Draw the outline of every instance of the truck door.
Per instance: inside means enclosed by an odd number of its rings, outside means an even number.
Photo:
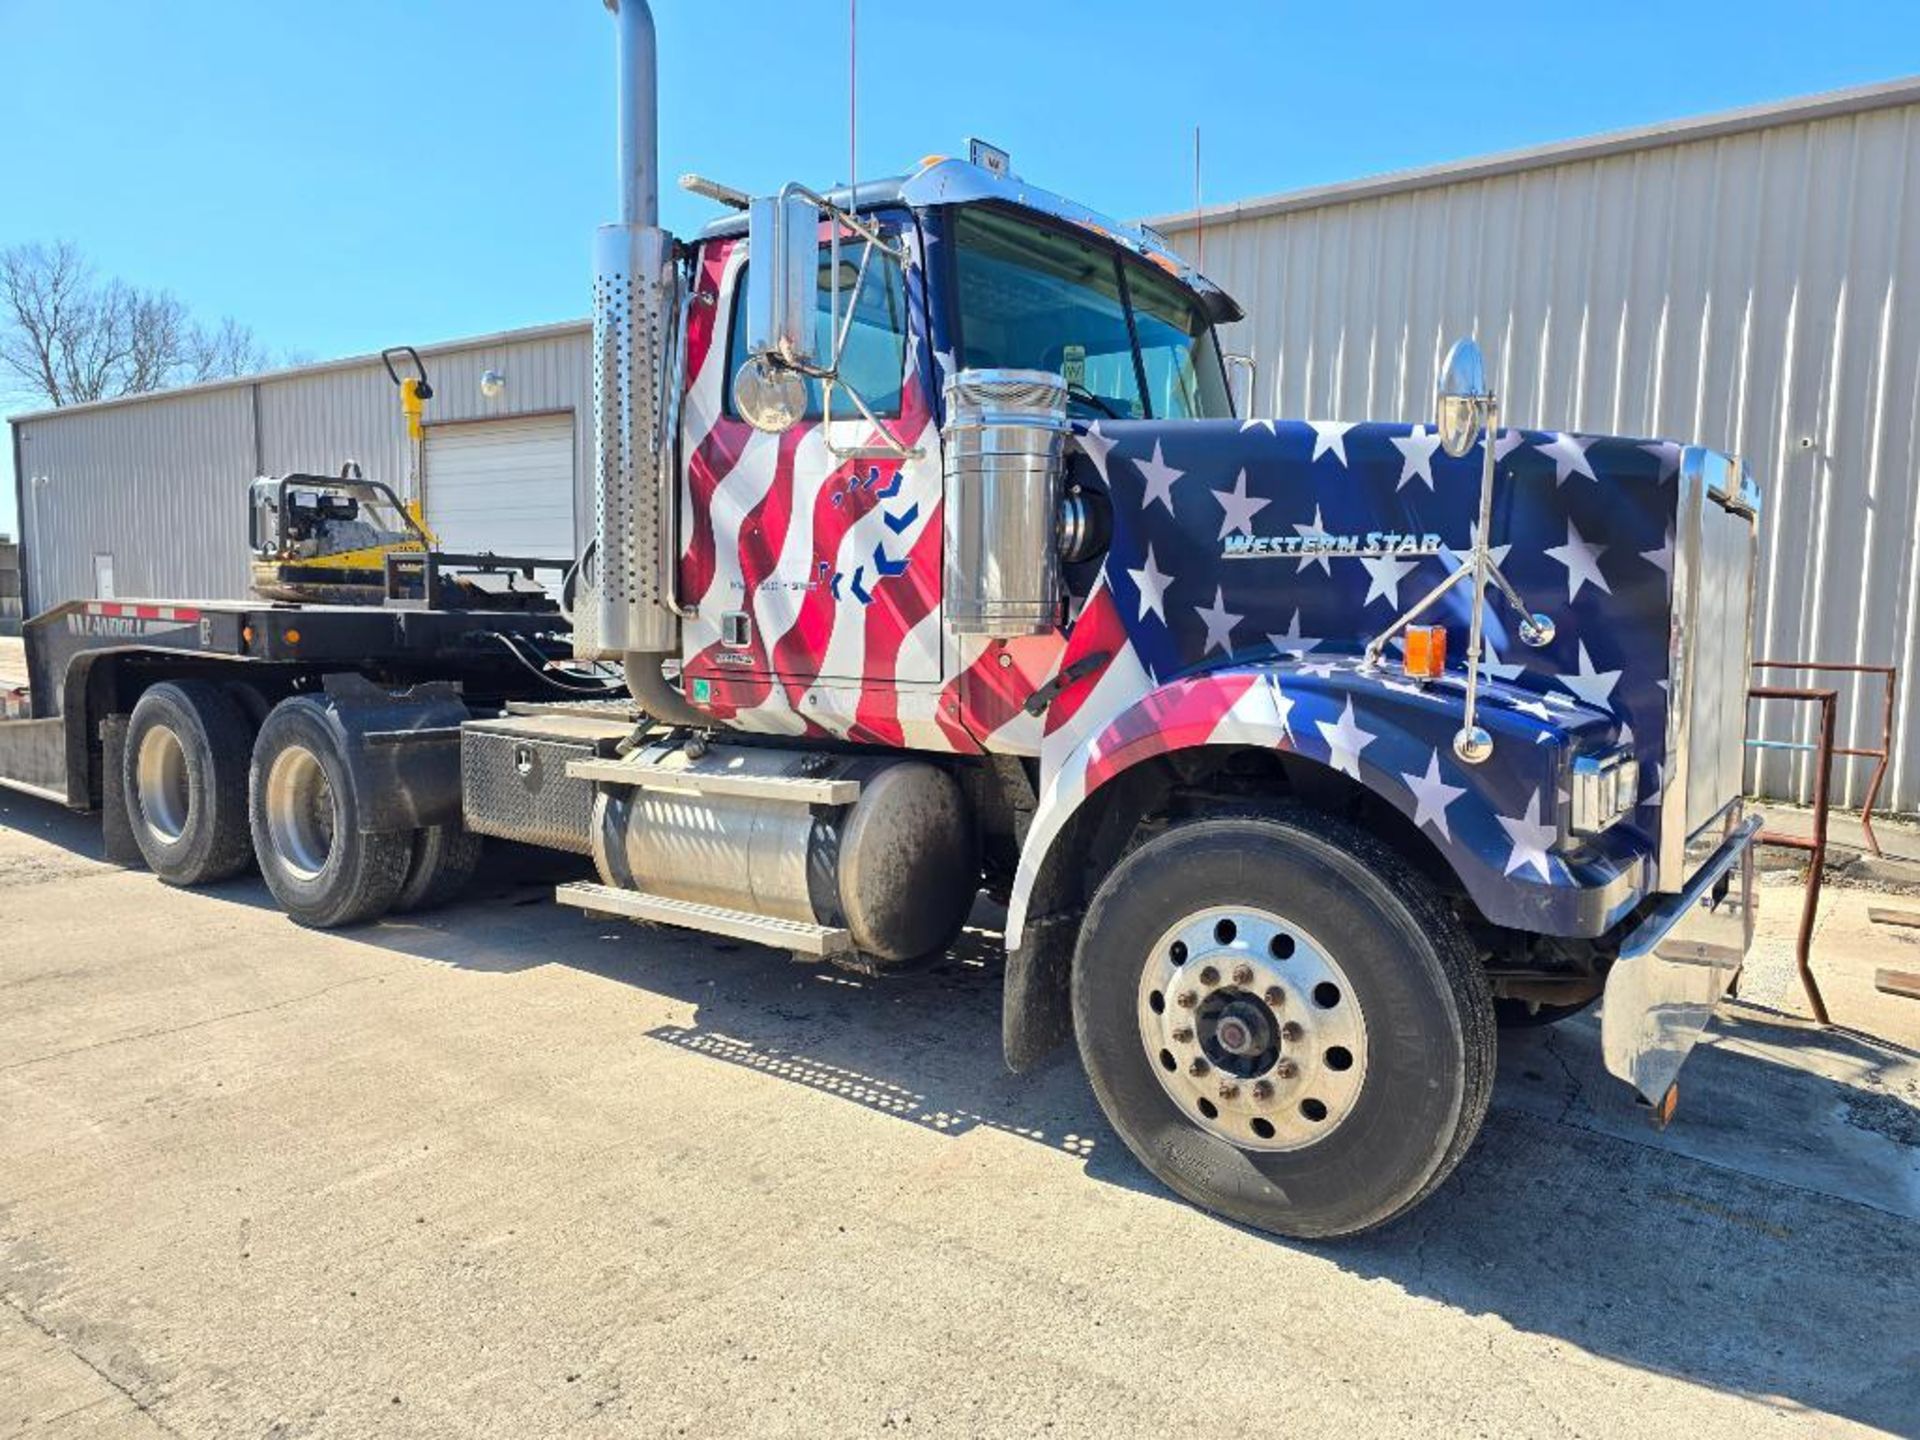
[[[692,698],[746,728],[794,730],[809,722],[843,735],[893,706],[893,691],[939,684],[945,669],[941,628],[941,466],[931,398],[935,392],[917,228],[903,211],[884,228],[906,248],[904,265],[874,250],[851,307],[840,373],[892,435],[919,452],[907,458],[851,459],[834,451],[883,439],[839,389],[828,398],[812,383],[804,421],[781,435],[755,431],[731,404],[732,379],[746,358],[741,304],[748,258],[744,238],[711,239],[702,248],[688,326],[688,389],[683,408],[680,591],[697,610],[686,626],[686,679]],[[842,245],[843,297],[850,293],[861,246]],[[829,331],[827,249],[823,243],[818,325]],[[894,726],[883,724],[865,738],[899,743]]]

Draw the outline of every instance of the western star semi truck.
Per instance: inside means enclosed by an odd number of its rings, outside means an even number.
[[[584,910],[727,935],[873,974],[947,948],[984,891],[1005,903],[1004,1059],[1023,1072],[1071,1035],[1105,1114],[1141,1163],[1182,1196],[1231,1218],[1292,1236],[1348,1235],[1402,1215],[1442,1182],[1476,1135],[1493,1085],[1498,1022],[1549,1022],[1599,999],[1608,1067],[1657,1105],[1751,944],[1753,835],[1740,777],[1759,492],[1737,459],[1686,444],[1508,428],[1470,341],[1446,356],[1435,411],[1414,425],[1241,418],[1217,333],[1240,309],[1154,236],[1026,183],[990,148],[852,188],[753,197],[692,175],[681,183],[722,208],[698,236],[658,228],[653,27],[643,0],[610,0],[619,39],[621,221],[599,232],[593,284],[598,520],[567,611],[437,582],[424,544],[387,556],[378,603],[88,601],[56,606],[27,626],[34,718],[0,727],[0,766],[14,783],[104,815],[116,847],[178,885],[208,883],[256,863],[278,903],[306,925],[356,924],[456,893],[483,835],[590,856],[597,877],[557,892]]]

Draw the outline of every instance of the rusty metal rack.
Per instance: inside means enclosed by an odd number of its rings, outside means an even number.
[[[1862,826],[1869,849],[1876,858],[1882,854],[1872,823],[1874,807],[1889,766],[1897,685],[1897,668],[1893,666],[1840,662],[1815,662],[1760,660],[1751,661],[1753,671],[1773,670],[1824,674],[1879,675],[1884,682],[1880,744],[1878,748],[1848,747],[1827,747],[1828,757],[1869,758],[1876,760],[1862,807]],[[1819,748],[1812,743],[1750,739],[1745,742],[1749,748],[1812,752]],[[1811,698],[1811,691],[1800,698]],[[1823,777],[1827,765],[1822,762]]]
[[[1748,689],[1749,700],[1783,700],[1816,704],[1820,707],[1818,742],[1804,747],[1816,752],[1813,791],[1813,835],[1810,839],[1769,829],[1761,829],[1756,842],[1808,852],[1810,857],[1805,893],[1796,944],[1796,967],[1815,1020],[1823,1026],[1831,1023],[1824,999],[1811,969],[1811,944],[1823,879],[1828,837],[1830,774],[1834,754],[1835,714],[1838,692],[1832,689],[1756,686]]]

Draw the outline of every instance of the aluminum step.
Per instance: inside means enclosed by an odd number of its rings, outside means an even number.
[[[797,804],[847,805],[858,799],[862,783],[856,779],[731,773],[717,770],[703,771],[667,769],[655,764],[625,760],[579,759],[568,762],[566,773],[571,777],[597,782],[634,786],[649,790],[690,795],[725,796],[785,801]]]
[[[576,882],[557,887],[556,900],[589,911],[683,927],[819,957],[848,953],[854,948],[848,930],[789,920],[594,883]]]

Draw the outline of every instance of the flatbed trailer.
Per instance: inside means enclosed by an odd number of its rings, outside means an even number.
[[[86,811],[115,806],[115,787],[107,785],[112,718],[126,719],[143,690],[158,682],[209,681],[231,699],[253,732],[279,700],[328,687],[351,694],[355,678],[385,691],[437,685],[469,714],[497,714],[507,702],[562,698],[571,682],[540,672],[545,662],[571,656],[565,619],[555,613],[234,600],[74,600],[32,618],[23,629],[31,705],[29,718],[0,722],[0,785]]]

